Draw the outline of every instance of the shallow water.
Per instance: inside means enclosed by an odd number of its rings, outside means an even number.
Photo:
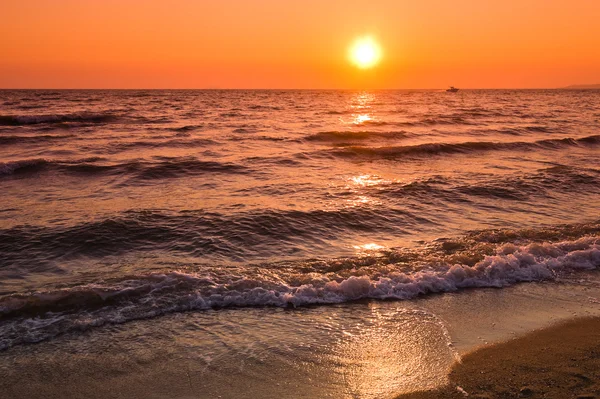
[[[406,299],[469,288],[504,287],[521,282],[552,281],[574,274],[583,276],[600,266],[600,91],[462,91],[456,94],[431,91],[77,91],[0,91],[0,349],[150,317],[158,326],[166,315],[191,310],[223,312],[227,308],[263,306],[296,307],[313,304],[331,305],[363,299]]]
[[[0,353],[0,398],[17,398],[80,397],[93,398],[308,398],[325,397],[355,399],[393,398],[402,393],[436,387],[446,383],[449,369],[465,353],[482,345],[500,342],[569,318],[600,315],[600,285],[597,273],[585,274],[588,283],[570,279],[553,282],[524,284],[504,289],[471,290],[404,301],[374,301],[292,309],[270,308],[251,308],[169,314],[159,319],[140,320],[66,334],[36,345],[18,345]]]

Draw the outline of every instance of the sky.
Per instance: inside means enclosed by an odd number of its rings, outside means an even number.
[[[452,85],[463,88],[549,88],[577,84],[600,83],[600,0],[316,0],[0,0],[0,88],[173,88],[390,89],[442,88]],[[348,60],[348,50],[356,38],[371,36],[381,47],[381,61],[372,68],[360,69]]]

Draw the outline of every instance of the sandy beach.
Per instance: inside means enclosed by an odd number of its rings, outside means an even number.
[[[454,366],[450,374],[448,385],[436,390],[404,395],[397,399],[443,398],[510,398],[519,397],[542,398],[600,398],[600,318],[585,318],[571,321],[530,333],[523,337],[477,350],[464,356],[461,363]]]

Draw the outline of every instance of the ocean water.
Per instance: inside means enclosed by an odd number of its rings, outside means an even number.
[[[345,312],[357,318],[348,331],[373,322],[373,312],[363,317],[354,314],[352,304],[369,299],[371,306],[390,306],[381,300],[400,300],[399,304],[434,294],[538,282],[595,284],[600,257],[600,91],[524,90],[463,91],[453,94],[442,91],[102,91],[0,90],[0,351],[40,342],[76,342],[81,336],[139,328],[156,333],[176,317],[203,318],[207,336],[197,340],[225,344],[245,327],[228,324],[240,320],[255,328],[267,319],[292,335],[305,331],[316,343],[322,338],[307,331],[318,324],[324,332],[348,322]],[[431,313],[386,308],[384,319],[435,318]],[[212,337],[205,318],[228,319]],[[175,328],[163,330],[171,339],[181,333]],[[429,338],[448,335],[442,327]],[[404,341],[417,338],[404,334]]]

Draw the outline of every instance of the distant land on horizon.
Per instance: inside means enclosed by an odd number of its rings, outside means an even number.
[[[600,84],[583,84],[579,85],[572,85],[564,87],[564,89],[600,89]]]

